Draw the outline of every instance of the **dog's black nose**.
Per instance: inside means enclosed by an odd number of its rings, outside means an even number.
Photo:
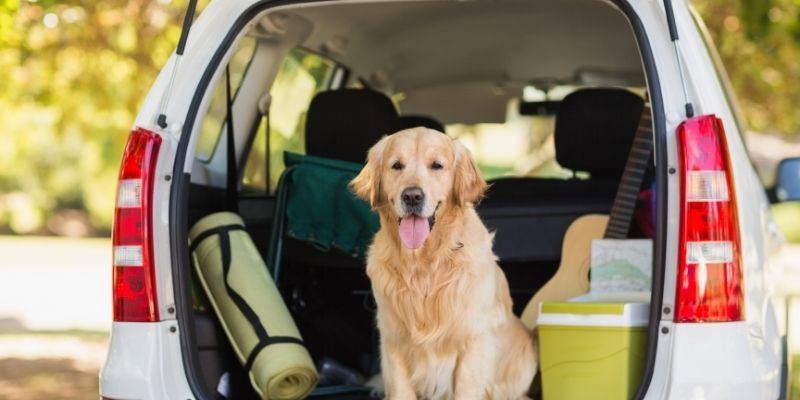
[[[411,187],[404,189],[401,195],[401,198],[404,204],[409,207],[416,207],[422,204],[424,200],[424,194],[421,188],[417,187]]]

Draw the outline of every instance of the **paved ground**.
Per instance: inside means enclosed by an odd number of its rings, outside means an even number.
[[[111,247],[109,239],[20,238],[0,236],[0,330],[11,328],[19,324],[31,330],[54,330],[75,329],[108,331],[111,323]]]
[[[106,355],[107,335],[100,333],[72,333],[54,334],[0,334],[0,399],[11,400],[41,400],[96,399],[99,393],[98,372]]]
[[[98,399],[98,372],[105,358],[111,319],[111,292],[110,241],[106,239],[79,240],[56,238],[28,238],[0,237],[0,333],[0,400],[29,400]],[[30,333],[30,331],[56,331],[61,333]]]

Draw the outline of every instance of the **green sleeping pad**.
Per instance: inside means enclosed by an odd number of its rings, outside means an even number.
[[[250,380],[257,393],[264,399],[300,399],[308,396],[318,383],[318,374],[292,318],[258,251],[244,228],[244,223],[238,215],[228,212],[219,212],[203,218],[194,225],[189,233],[194,262],[200,282],[239,360],[248,372]]]

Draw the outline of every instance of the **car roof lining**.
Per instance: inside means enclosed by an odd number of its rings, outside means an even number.
[[[267,17],[290,22],[295,19],[309,21],[313,28],[308,36],[298,45],[329,57],[350,68],[353,76],[362,78],[374,88],[390,93],[403,93],[402,111],[433,115],[446,123],[500,122],[504,120],[508,99],[520,96],[523,87],[531,82],[547,80],[579,85],[582,73],[587,71],[632,78],[631,86],[643,85],[644,79],[635,37],[625,16],[610,3],[600,0],[503,0],[437,1],[330,2],[308,4],[295,8],[286,8]],[[465,101],[452,102],[455,97]]]

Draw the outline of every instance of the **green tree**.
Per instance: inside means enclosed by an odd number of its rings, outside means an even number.
[[[0,75],[7,78],[0,80],[0,120],[4,129],[4,146],[0,147],[0,224],[18,232],[44,231],[45,227],[58,232],[60,227],[52,222],[64,216],[63,210],[86,210],[89,222],[101,232],[109,230],[111,222],[119,157],[136,111],[159,70],[174,49],[180,33],[180,23],[185,11],[185,1],[171,2],[160,0],[107,1],[73,0],[58,2],[51,0],[28,1],[2,0],[0,4]]]
[[[720,53],[740,102],[748,124],[754,131],[794,138],[800,134],[800,80],[800,41],[800,24],[797,17],[800,12],[800,0],[697,0],[693,3],[707,25]]]

